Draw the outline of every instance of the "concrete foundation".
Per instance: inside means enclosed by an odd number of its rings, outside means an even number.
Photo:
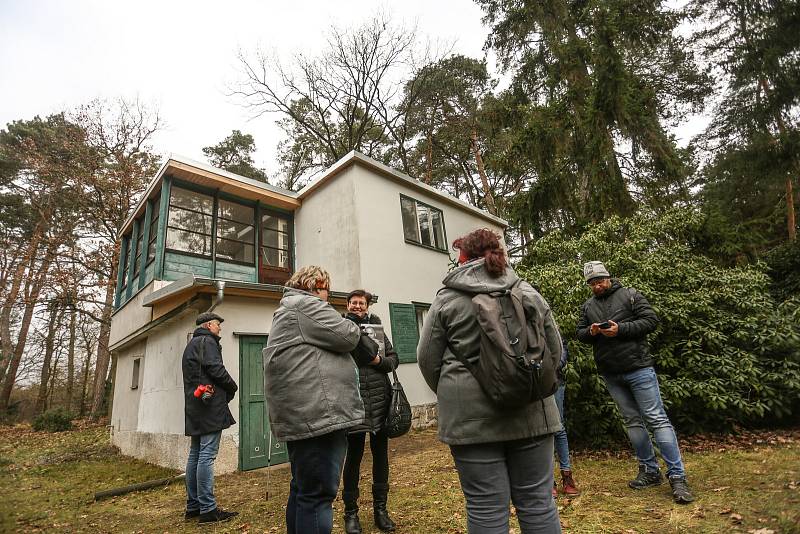
[[[135,457],[149,463],[184,471],[186,466],[190,442],[190,438],[183,435],[113,430],[112,435],[112,444],[118,447],[123,455]],[[238,443],[237,436],[223,433],[217,458],[214,465],[215,474],[223,474],[238,470]]]

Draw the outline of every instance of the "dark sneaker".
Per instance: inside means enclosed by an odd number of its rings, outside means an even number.
[[[185,520],[190,520],[197,519],[200,515],[200,511],[199,509],[197,510],[186,510],[185,513]]]
[[[662,477],[660,471],[652,472],[648,472],[640,467],[637,477],[628,483],[629,487],[633,489],[642,489],[653,486],[662,484]]]
[[[199,523],[204,523],[223,522],[231,520],[234,517],[238,515],[238,512],[223,511],[219,508],[218,508],[206,513],[200,514],[199,519]]]
[[[674,501],[679,504],[687,504],[695,500],[689,488],[685,477],[681,476],[670,476],[669,481],[672,489],[672,493]]]

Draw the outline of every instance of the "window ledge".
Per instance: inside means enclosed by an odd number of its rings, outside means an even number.
[[[445,254],[449,256],[449,252],[446,250],[440,249],[433,246],[427,245],[410,240],[406,238],[404,239],[405,243],[420,247],[426,249],[434,251]]]

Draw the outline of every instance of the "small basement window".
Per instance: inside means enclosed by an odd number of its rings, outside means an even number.
[[[141,358],[135,358],[133,361],[133,369],[132,376],[131,389],[138,389],[139,385],[140,367],[141,362]]]

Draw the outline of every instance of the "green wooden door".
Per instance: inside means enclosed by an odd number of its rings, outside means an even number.
[[[249,470],[287,462],[288,456],[284,443],[278,442],[270,434],[263,383],[262,350],[267,342],[267,336],[240,336],[240,410],[239,414],[240,436],[239,466],[241,470]]]

